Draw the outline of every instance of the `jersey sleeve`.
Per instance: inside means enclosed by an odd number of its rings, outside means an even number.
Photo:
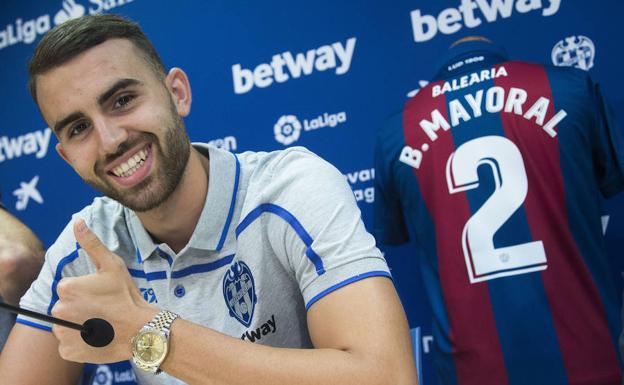
[[[409,241],[408,231],[405,222],[404,215],[394,173],[395,166],[402,147],[401,135],[402,131],[402,115],[400,114],[390,119],[388,123],[377,135],[375,146],[375,173],[374,232],[377,239],[381,242],[387,244],[400,244]]]
[[[593,84],[589,80],[594,99],[596,115],[595,118],[597,144],[594,153],[594,161],[600,189],[605,197],[610,197],[624,189],[624,142],[622,126],[617,123],[611,108],[606,102],[602,94],[599,86]]]
[[[294,274],[304,299],[307,308],[320,299],[337,289],[353,282],[372,276],[383,276],[390,277],[389,269],[371,234],[367,232],[361,219],[361,213],[345,177],[334,167],[317,156],[302,148],[291,148],[285,152],[281,159],[276,163],[272,171],[271,181],[265,190],[267,195],[265,201],[271,202],[271,210],[275,210],[274,214],[266,217],[266,231],[276,255],[286,257],[285,263]]]

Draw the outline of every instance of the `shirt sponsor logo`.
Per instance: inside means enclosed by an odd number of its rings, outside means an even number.
[[[556,13],[560,8],[561,0],[488,0],[462,0],[457,8],[450,7],[443,10],[436,16],[423,13],[418,9],[411,11],[411,20],[414,40],[418,43],[427,41],[436,36],[438,32],[448,35],[453,34],[461,30],[464,26],[468,28],[474,28],[482,24],[484,20],[488,23],[496,22],[500,18],[504,19],[512,16],[514,10],[519,13],[525,13],[541,9],[542,16],[550,16]]]
[[[39,180],[39,176],[35,175],[29,182],[20,182],[20,187],[12,192],[17,198],[15,207],[17,211],[22,211],[26,209],[30,200],[31,199],[40,204],[43,204],[44,201],[40,193],[37,189],[37,184]]]
[[[486,69],[446,81],[440,85],[434,85],[432,88],[432,97],[436,97],[445,93],[462,89],[484,81],[497,78],[503,76],[507,78],[508,74],[504,66],[497,67],[499,68],[494,67],[490,69]]]
[[[347,121],[347,115],[345,111],[342,111],[337,113],[323,113],[323,114],[311,119],[303,119],[303,125],[295,115],[284,115],[280,117],[274,126],[274,133],[276,141],[286,146],[291,144],[298,140],[301,134],[301,131],[311,131],[327,127],[334,127]]]
[[[586,36],[579,35],[565,38],[556,43],[551,52],[551,58],[554,65],[559,66],[569,66],[581,69],[586,71],[590,69],[594,66],[594,60],[596,51],[594,43]]]
[[[230,266],[225,275],[223,281],[223,293],[226,305],[228,306],[230,316],[235,318],[246,327],[249,327],[252,321],[254,311],[257,298],[253,276],[248,265],[241,261],[237,261]]]
[[[244,68],[238,63],[232,66],[233,85],[235,94],[243,94],[252,90],[254,86],[261,88],[265,88],[277,83],[283,83],[289,80],[311,75],[315,71],[323,71],[334,69],[335,75],[342,75],[349,71],[357,38],[352,37],[347,40],[344,45],[340,42],[336,42],[311,49],[304,53],[297,53],[293,55],[289,50],[279,54],[273,55],[270,63],[262,63],[256,66],[253,70]]]
[[[370,168],[351,172],[344,174],[352,189],[357,202],[374,203],[375,193],[373,184],[375,176],[375,168]]]
[[[51,19],[57,25],[69,20],[84,16],[87,10],[85,6],[73,0],[63,0],[61,3],[61,9],[55,13],[53,18],[48,14],[44,14],[34,18],[30,19],[17,18],[14,22],[5,26],[0,32],[0,49],[20,43],[29,44],[35,41],[37,37],[44,34],[51,29]],[[89,14],[98,14],[134,1],[135,0],[89,0],[90,5],[88,9]]]
[[[253,330],[249,330],[242,334],[241,337],[242,340],[248,340],[252,342],[260,341],[264,337],[270,334],[276,333],[277,326],[276,325],[275,315],[272,315],[270,319],[265,322],[257,328]]]
[[[45,157],[47,153],[51,136],[51,129],[45,128],[47,129],[35,131],[15,137],[0,136],[0,163],[27,155],[34,155],[39,159]]]

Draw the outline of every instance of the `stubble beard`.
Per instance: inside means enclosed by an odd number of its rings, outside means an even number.
[[[98,161],[95,166],[95,174],[98,179],[85,179],[85,182],[105,195],[126,207],[136,212],[145,212],[156,208],[166,201],[176,189],[182,178],[190,155],[190,142],[182,120],[175,110],[172,100],[170,116],[164,138],[164,143],[160,143],[157,136],[151,133],[142,133],[137,137],[121,144],[115,154],[110,155],[103,161]],[[108,175],[103,171],[104,167],[109,161],[118,157],[138,143],[151,143],[151,157],[157,154],[160,164],[152,163],[153,171],[150,175],[133,187],[122,190],[115,186]]]

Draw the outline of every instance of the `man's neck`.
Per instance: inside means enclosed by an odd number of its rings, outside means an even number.
[[[144,227],[155,241],[166,243],[176,254],[185,247],[190,239],[197,224],[204,206],[208,188],[209,168],[209,159],[191,147],[189,160],[183,176],[177,188],[163,204],[154,210],[137,214]]]

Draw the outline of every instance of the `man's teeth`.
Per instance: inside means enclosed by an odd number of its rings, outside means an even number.
[[[128,177],[134,174],[144,163],[147,157],[147,153],[145,150],[141,150],[128,160],[124,163],[112,170],[113,174],[119,177]]]

